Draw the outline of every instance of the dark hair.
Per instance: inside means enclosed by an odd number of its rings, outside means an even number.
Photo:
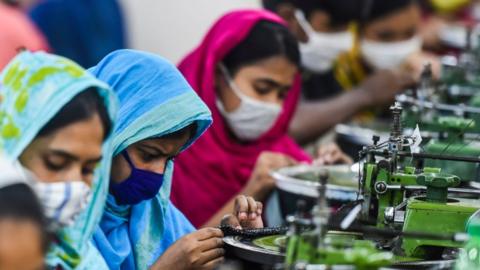
[[[247,37],[233,49],[231,50],[223,60],[223,62],[233,76],[241,67],[252,64],[265,59],[276,56],[284,56],[291,62],[297,66],[300,66],[300,55],[297,40],[287,28],[288,27],[273,22],[261,20],[251,30]]]
[[[277,11],[278,6],[282,4],[292,4],[293,6],[295,0],[262,0],[262,4],[264,8],[272,12],[276,13]]]
[[[361,21],[362,21],[362,24],[369,23],[376,20],[383,18],[408,7],[413,4],[418,2],[415,0],[363,0],[364,4],[363,9],[363,13]]]
[[[99,116],[104,130],[104,138],[107,138],[112,128],[112,123],[102,99],[95,88],[91,87],[82,92],[76,96],[70,101],[39,131],[38,136],[46,136],[70,124],[91,118],[97,112]]]
[[[30,187],[22,183],[15,184],[0,188],[0,219],[10,218],[14,219],[31,221],[39,227],[42,239],[42,250],[46,252],[53,237],[52,233],[48,229],[48,225],[46,217],[44,215],[42,207],[35,194]]]
[[[190,137],[191,138],[195,135],[197,128],[197,123],[193,123],[183,128],[172,133],[167,134],[161,137],[162,138],[169,139],[173,139],[177,138],[182,137],[188,134]]]
[[[322,11],[328,14],[330,19],[330,25],[334,27],[339,26],[343,26],[351,22],[359,19],[361,15],[362,0],[294,0],[294,5],[302,11],[307,19],[311,19],[310,18],[313,12],[317,10]],[[391,0],[384,0],[385,2],[389,2]]]

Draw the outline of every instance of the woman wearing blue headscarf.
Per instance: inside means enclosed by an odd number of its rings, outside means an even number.
[[[108,190],[108,181],[100,181],[109,175],[110,158],[106,158],[110,144],[109,140],[117,105],[117,101],[113,92],[108,86],[95,78],[75,63],[65,58],[40,52],[36,53],[25,51],[16,56],[0,74],[0,150],[6,158],[29,170],[37,180],[31,183],[43,205],[46,214],[56,234],[54,244],[48,252],[46,264],[53,269],[92,269],[93,264],[100,269],[107,267],[102,258],[91,244],[90,239],[101,218]],[[105,166],[96,166],[100,163]]]
[[[111,269],[189,269],[193,268],[211,269],[223,260],[222,233],[219,229],[207,228],[194,232],[194,228],[186,218],[170,202],[170,194],[174,157],[189,146],[208,128],[212,121],[211,112],[191,88],[174,65],[162,58],[151,54],[128,50],[120,50],[110,54],[90,71],[113,88],[120,100],[120,108],[113,140],[112,163],[110,183],[110,191],[105,212],[100,225],[94,236],[94,242]],[[255,216],[247,226],[261,226],[258,213],[261,213],[261,206],[250,198],[241,197],[237,204],[239,209]]]

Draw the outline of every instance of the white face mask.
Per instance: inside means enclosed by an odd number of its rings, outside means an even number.
[[[365,39],[362,40],[360,45],[361,47],[361,53],[366,62],[370,65],[375,69],[394,69],[400,66],[407,58],[410,55],[421,50],[422,43],[419,37],[416,36],[408,40],[397,42],[378,42]]]
[[[245,95],[234,82],[225,66],[221,63],[219,66],[229,85],[237,97],[241,99],[240,106],[235,111],[227,113],[221,101],[217,99],[216,103],[220,112],[225,119],[230,128],[237,138],[247,141],[256,140],[273,126],[275,122],[282,110],[281,105],[256,100]]]
[[[84,182],[80,181],[57,182],[51,183],[37,181],[32,185],[44,208],[45,214],[51,221],[53,229],[58,229],[67,226],[72,225],[75,219],[87,206],[91,198],[90,188]]]
[[[302,65],[309,70],[320,73],[323,73],[331,69],[338,55],[352,48],[354,42],[352,33],[348,31],[332,33],[328,33],[318,32],[314,30],[306,19],[303,13],[300,10],[296,10],[295,15],[300,25],[305,32],[309,40],[305,43],[300,42],[300,48]]]

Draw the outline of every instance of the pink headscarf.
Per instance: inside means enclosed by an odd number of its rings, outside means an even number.
[[[261,20],[273,22],[286,25],[282,19],[270,12],[258,10],[239,10],[225,15],[217,21],[207,34],[202,43],[180,63],[179,69],[188,81],[212,112],[214,123],[207,132],[197,140],[195,144],[179,156],[176,160],[173,181],[172,201],[187,217],[195,226],[201,226],[235,195],[241,191],[249,179],[259,154],[264,151],[270,151],[287,154],[299,161],[310,161],[309,157],[286,133],[297,104],[300,92],[300,77],[297,75],[294,85],[286,97],[281,114],[272,128],[257,140],[248,144],[242,144],[231,138],[225,122],[216,106],[215,70],[218,63],[236,46],[245,39],[255,24]]]
[[[8,6],[0,1],[0,71],[4,68],[9,61],[16,55],[19,48],[25,48],[31,51],[35,51],[39,50],[48,51],[48,46],[46,41],[40,32],[36,28],[26,15],[18,8]]]

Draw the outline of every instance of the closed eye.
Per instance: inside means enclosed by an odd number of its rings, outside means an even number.
[[[59,163],[54,162],[46,158],[45,160],[44,158],[44,163],[48,170],[56,172],[60,171],[68,167],[69,161],[66,160]]]
[[[286,93],[291,87],[291,85],[285,85],[269,79],[262,79],[257,81],[254,85],[254,88],[257,93],[261,95],[265,95],[272,92],[273,91],[278,91],[279,93],[279,97],[283,99],[285,97]]]
[[[380,31],[382,32],[378,33],[378,38],[382,41],[388,42],[396,40],[395,39],[395,33],[391,31]]]

